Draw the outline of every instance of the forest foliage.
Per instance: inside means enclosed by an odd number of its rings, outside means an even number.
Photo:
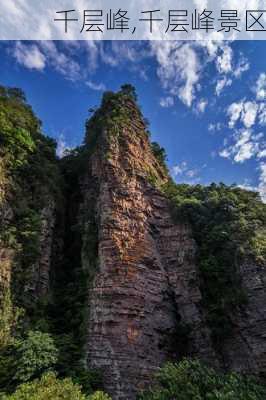
[[[229,400],[264,400],[266,395],[265,388],[257,384],[253,378],[242,376],[236,373],[223,374],[218,372],[202,363],[196,360],[185,359],[178,363],[168,363],[160,369],[155,378],[155,384],[148,390],[139,396],[137,400]]]

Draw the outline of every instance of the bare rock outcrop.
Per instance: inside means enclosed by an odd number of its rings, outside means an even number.
[[[165,361],[183,355],[185,345],[189,354],[199,356],[207,361],[215,363],[215,356],[212,346],[210,336],[200,304],[201,298],[197,268],[195,260],[196,246],[189,226],[185,224],[175,225],[172,220],[168,200],[148,182],[148,175],[154,173],[162,182],[167,179],[152,151],[142,123],[136,121],[131,129],[123,128],[118,138],[113,138],[108,131],[103,131],[101,139],[102,145],[91,158],[91,177],[98,182],[99,191],[97,207],[99,238],[99,265],[90,291],[87,352],[88,365],[103,369],[105,386],[115,400],[122,399],[134,399],[137,391],[146,387],[157,368]],[[184,343],[183,331],[185,326],[189,329],[188,342]],[[110,158],[103,156],[107,149]]]

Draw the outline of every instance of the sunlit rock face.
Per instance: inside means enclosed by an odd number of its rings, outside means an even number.
[[[201,297],[195,257],[196,247],[189,226],[185,224],[175,225],[172,220],[168,200],[149,183],[148,175],[152,173],[162,182],[167,180],[167,176],[153,154],[141,120],[132,120],[132,125],[123,127],[116,138],[107,129],[101,132],[100,144],[90,160],[90,172],[84,185],[86,198],[92,198],[91,191],[96,192],[92,182],[97,182],[98,193],[96,201],[96,208],[98,224],[98,266],[90,292],[89,301],[89,308],[87,356],[89,366],[103,368],[105,386],[115,399],[134,399],[137,391],[145,388],[151,381],[151,377],[159,366],[167,360],[189,354],[214,362],[215,358],[210,339],[210,335],[200,305]],[[189,340],[184,340],[183,331],[186,326],[190,327]],[[129,103],[127,107],[135,107]]]

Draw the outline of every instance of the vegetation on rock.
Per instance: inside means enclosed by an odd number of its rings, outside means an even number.
[[[82,393],[80,386],[76,384],[69,378],[62,379],[58,379],[54,373],[50,372],[50,373],[45,374],[39,379],[34,380],[30,382],[20,385],[14,393],[10,395],[3,395],[0,400],[62,400],[60,399],[69,400],[109,400],[108,396],[101,392],[97,392],[91,396],[87,396]]]
[[[139,396],[139,400],[204,400],[265,400],[266,392],[264,388],[256,383],[252,378],[244,377],[236,373],[222,374],[218,373],[214,370],[197,361],[189,360],[184,360],[177,364],[173,364],[169,363],[160,369],[156,377],[156,384],[147,392]]]
[[[234,186],[229,187],[223,184],[218,185],[214,184],[206,187],[200,185],[192,186],[184,184],[179,186],[170,181],[161,189],[172,202],[172,214],[176,221],[187,221],[192,225],[193,235],[198,245],[198,258],[201,282],[201,289],[204,305],[208,312],[207,316],[208,322],[212,330],[213,338],[218,348],[226,337],[231,334],[232,324],[232,317],[234,313],[244,308],[247,302],[245,292],[241,284],[239,269],[244,262],[263,264],[266,259],[266,207],[256,193],[244,190]]]

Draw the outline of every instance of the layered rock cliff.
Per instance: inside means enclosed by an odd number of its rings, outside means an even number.
[[[32,148],[27,164],[35,166],[40,162],[40,152],[45,152],[46,172],[52,170],[52,175],[62,186],[59,192],[53,186],[54,180],[43,183],[43,174],[39,171],[32,183],[27,173],[17,176],[15,190],[9,189],[8,168],[2,169],[0,185],[0,209],[2,227],[16,227],[16,243],[20,244],[20,252],[9,243],[0,247],[1,285],[12,288],[12,295],[17,305],[26,307],[44,297],[48,297],[54,308],[52,315],[55,334],[64,337],[63,360],[73,368],[80,365],[102,370],[104,387],[114,400],[134,400],[137,394],[151,383],[155,371],[167,360],[179,360],[185,356],[198,358],[222,370],[236,370],[266,377],[266,281],[265,254],[263,248],[263,217],[257,217],[263,206],[254,194],[247,196],[237,189],[212,188],[203,195],[201,188],[196,188],[198,198],[188,198],[186,212],[182,211],[176,219],[173,198],[179,204],[186,188],[176,189],[169,196],[163,188],[172,184],[158,146],[151,145],[146,123],[137,104],[134,92],[127,86],[117,93],[106,92],[100,107],[87,122],[84,145],[70,153],[60,162],[65,183],[62,184],[54,157],[45,145],[41,146],[37,156]],[[200,231],[209,227],[205,220],[217,218],[217,228],[213,235],[224,239],[217,243],[206,234],[206,245]],[[18,194],[27,201],[22,214],[18,212],[14,198]],[[241,226],[232,224],[237,218],[245,222],[243,232]],[[259,248],[257,258],[253,255],[252,247]],[[229,224],[234,236],[227,237]],[[228,245],[234,243],[231,256]],[[246,226],[246,213],[251,220]],[[237,196],[243,197],[239,206]],[[258,230],[260,236],[253,244]],[[223,323],[229,326],[225,333]],[[215,211],[208,216],[208,209]],[[34,255],[28,260],[29,251]],[[193,223],[195,214],[198,224]],[[3,235],[2,243],[7,243]]]
[[[97,182],[96,210],[98,229],[98,264],[89,294],[89,311],[87,349],[87,359],[90,366],[103,368],[106,389],[112,394],[114,399],[134,399],[136,393],[147,385],[156,369],[166,360],[182,356],[187,352],[214,362],[215,358],[210,339],[210,335],[200,305],[201,297],[195,256],[196,248],[190,227],[186,224],[175,225],[172,220],[168,201],[149,181],[150,176],[156,176],[162,183],[169,178],[153,154],[143,121],[133,101],[120,99],[118,110],[120,120],[117,125],[109,127],[102,123],[102,128],[98,133],[98,142],[90,161],[90,172],[85,181],[85,197],[91,198],[95,190],[90,184],[91,180]],[[106,122],[112,118],[113,109],[108,104],[101,114]],[[183,333],[187,325],[191,326],[190,339],[186,342]],[[90,207],[90,201],[86,201],[87,206]]]

